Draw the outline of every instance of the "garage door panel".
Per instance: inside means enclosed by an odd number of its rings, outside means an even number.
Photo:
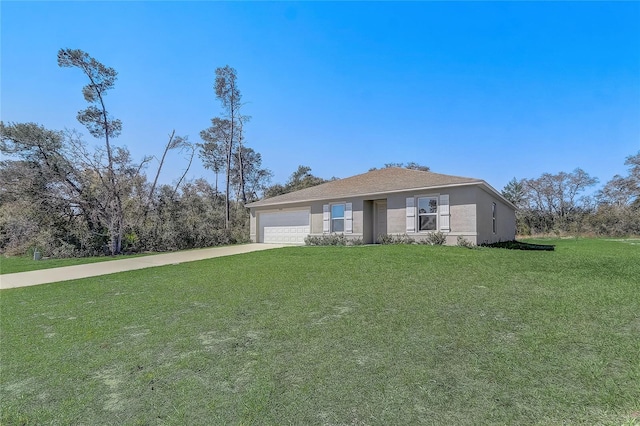
[[[299,226],[297,227],[264,227],[264,243],[281,243],[302,244],[304,243],[304,239],[310,232],[310,227]]]
[[[304,244],[304,238],[310,233],[309,214],[309,210],[301,210],[297,211],[293,211],[266,213],[259,214],[260,241],[267,243],[279,243],[300,244]]]

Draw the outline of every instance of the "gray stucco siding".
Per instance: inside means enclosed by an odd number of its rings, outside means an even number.
[[[332,199],[317,201],[285,204],[280,206],[251,207],[250,224],[251,241],[257,241],[260,237],[257,232],[259,228],[259,213],[266,212],[289,211],[299,209],[307,209],[310,213],[309,229],[311,235],[323,235],[323,206],[338,203],[352,203],[352,233],[344,234],[349,238],[362,238],[365,243],[373,242],[374,201],[378,200],[386,200],[386,218],[387,234],[405,234],[417,240],[428,237],[429,232],[407,232],[407,197],[440,196],[446,193],[449,197],[449,231],[445,231],[447,238],[447,244],[455,245],[459,235],[475,244],[490,242],[511,240],[515,239],[515,216],[513,207],[494,194],[492,189],[477,185],[466,185],[420,190],[409,190],[385,194]],[[492,205],[496,202],[497,229],[494,234],[492,227]],[[439,203],[437,224],[440,231],[442,218]]]
[[[490,243],[502,241],[510,241],[515,239],[515,219],[514,210],[497,197],[483,190],[478,190],[478,202],[477,206],[478,216],[477,226],[478,232],[477,244]],[[496,203],[496,233],[493,232],[492,204]]]

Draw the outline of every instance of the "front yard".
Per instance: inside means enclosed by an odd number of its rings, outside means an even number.
[[[640,424],[640,245],[616,241],[579,239],[551,241],[557,251],[547,252],[419,246],[293,247],[34,287],[3,290],[0,294],[0,366],[1,424],[500,424]]]

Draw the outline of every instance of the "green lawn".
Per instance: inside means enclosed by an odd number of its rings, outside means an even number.
[[[1,424],[354,424],[358,425],[425,424],[640,424],[640,245],[618,241],[578,239],[539,242],[557,244],[555,252],[416,246],[293,247],[28,288],[4,290],[0,293],[0,357]]]

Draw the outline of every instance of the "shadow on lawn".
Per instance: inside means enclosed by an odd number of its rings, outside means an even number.
[[[481,247],[499,248],[503,248],[513,250],[522,250],[545,251],[555,251],[555,245],[550,245],[534,244],[523,242],[515,241],[500,242],[489,244],[482,244]]]

